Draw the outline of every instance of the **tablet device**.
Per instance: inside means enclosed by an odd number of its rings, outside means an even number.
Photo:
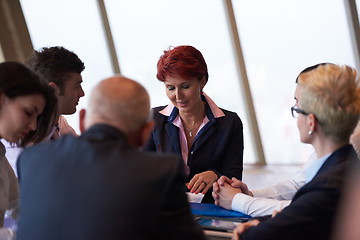
[[[203,229],[220,231],[225,232],[233,232],[234,228],[240,223],[248,220],[250,219],[246,218],[240,219],[241,218],[236,219],[236,221],[233,219],[228,219],[212,217],[200,216],[196,217],[195,216],[195,220]]]

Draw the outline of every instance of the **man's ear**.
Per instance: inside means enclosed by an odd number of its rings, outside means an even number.
[[[52,82],[51,81],[48,85],[55,89],[55,92],[57,96],[60,95],[60,88],[55,84],[57,83]]]
[[[151,121],[145,124],[144,125],[141,130],[140,134],[141,146],[142,146],[148,141],[152,130],[154,126],[154,121]]]
[[[83,133],[86,129],[85,125],[86,111],[85,109],[81,109],[79,113],[79,128],[81,133]]]

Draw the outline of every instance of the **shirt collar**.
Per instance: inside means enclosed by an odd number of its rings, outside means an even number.
[[[204,93],[202,93],[202,99],[206,104],[208,106],[206,109],[206,114],[209,119],[214,118],[219,118],[225,116],[224,112],[217,106],[211,98]],[[169,121],[173,122],[176,118],[178,115],[179,110],[171,103],[169,103],[165,108],[159,111],[159,113],[165,116],[167,116],[169,117]],[[209,115],[210,113],[210,117]]]
[[[317,173],[324,163],[328,158],[331,154],[331,153],[327,155],[326,155],[323,157],[310,163],[310,164],[304,167],[304,171],[305,181],[307,183],[311,181]]]

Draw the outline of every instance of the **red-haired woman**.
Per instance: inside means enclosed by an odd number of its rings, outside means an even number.
[[[200,51],[191,46],[178,46],[165,51],[158,61],[157,68],[157,78],[164,83],[167,96],[171,103],[165,106],[157,107],[153,109],[155,124],[151,137],[144,149],[160,152],[169,152],[178,153],[183,159],[188,180],[187,188],[190,192],[206,194],[202,202],[213,202],[210,189],[215,181],[222,175],[229,177],[242,178],[243,162],[243,128],[241,120],[236,113],[219,108],[203,91],[208,79],[207,65]]]

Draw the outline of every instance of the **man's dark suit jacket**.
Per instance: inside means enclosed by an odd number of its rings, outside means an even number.
[[[258,226],[249,228],[241,237],[241,239],[261,240],[265,239],[272,240],[311,240],[326,240],[331,239],[331,235],[335,225],[336,215],[346,178],[346,173],[352,165],[356,164],[358,160],[356,152],[350,144],[342,147],[330,155],[313,179],[308,183],[298,190],[289,206],[284,209],[274,217],[260,223]]]
[[[195,174],[210,170],[214,171],[219,176],[224,175],[230,178],[235,177],[241,180],[243,168],[243,128],[242,123],[237,114],[223,109],[225,116],[215,119],[207,103],[206,106],[206,114],[209,121],[203,128],[196,137],[192,146],[189,152],[187,164],[190,168],[190,172],[187,181],[191,180]],[[179,128],[171,123],[178,115],[178,109],[174,108],[173,112],[169,116],[165,116],[159,113],[165,106],[153,108],[155,125],[149,141],[144,148],[146,150],[161,152],[176,153],[181,157],[181,150],[179,134]],[[206,202],[213,202],[210,190],[205,197]]]
[[[73,240],[140,239],[204,239],[203,232],[194,222],[188,205],[184,187],[185,182],[182,164],[177,156],[141,152],[127,144],[125,137],[119,130],[107,125],[95,125],[78,138],[68,135],[57,141],[36,145],[25,150],[20,156],[18,162],[18,170],[21,190],[20,211],[20,217],[17,235],[18,240],[38,240],[55,239]]]

